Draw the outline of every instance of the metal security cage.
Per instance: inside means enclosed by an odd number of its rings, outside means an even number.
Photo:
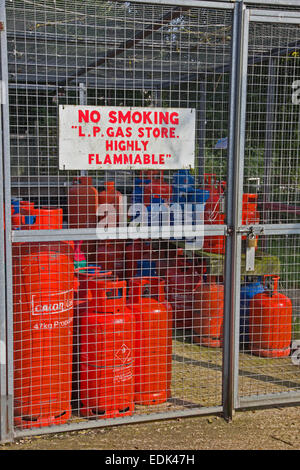
[[[300,346],[298,243],[299,230],[298,181],[300,35],[300,11],[296,1],[227,1],[175,0],[92,1],[36,0],[1,1],[0,17],[2,106],[1,113],[0,221],[5,226],[0,236],[2,259],[0,271],[1,307],[0,327],[1,353],[1,440],[5,442],[19,436],[203,414],[222,413],[231,420],[234,409],[300,402],[299,356]],[[195,166],[193,170],[93,170],[59,169],[59,109],[73,105],[86,108],[160,112],[164,123],[156,126],[158,134],[163,126],[169,132],[168,110],[195,110]],[[148,231],[128,231],[143,210]],[[175,206],[183,218],[184,232],[178,232],[175,220]],[[122,145],[135,146],[135,141],[121,132]],[[112,236],[109,231],[112,213],[117,229]],[[134,212],[134,204],[140,204],[140,212]]]

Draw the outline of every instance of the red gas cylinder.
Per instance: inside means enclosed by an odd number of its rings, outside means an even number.
[[[89,228],[95,228],[97,223],[98,192],[96,188],[92,186],[92,177],[81,176],[73,178],[73,183],[68,193],[68,224],[70,229]],[[95,254],[96,246],[94,241],[84,241],[82,244],[81,249],[87,260],[88,264],[95,262]]]
[[[172,192],[172,186],[167,183],[163,181],[163,172],[159,176],[155,176],[151,178],[151,182],[144,186],[144,204],[149,207],[152,197],[159,197],[164,200],[164,202],[168,204],[171,202]]]
[[[116,222],[115,220],[116,226],[120,225],[119,224],[122,207],[123,196],[120,192],[116,190],[114,181],[109,181],[104,183],[105,189],[99,193],[98,201],[99,203],[99,209],[100,213],[102,212],[107,213],[105,209],[102,211],[100,205],[110,205],[115,207]],[[100,215],[99,220],[101,220],[104,216],[103,214],[102,218]]]
[[[176,328],[188,328],[192,327],[193,321],[194,290],[201,280],[201,275],[191,266],[187,263],[181,265],[181,263],[167,269],[165,279],[166,283],[167,299],[171,304],[173,312],[173,323]]]
[[[20,229],[22,225],[22,221],[24,220],[22,215],[19,211],[19,213],[15,213],[15,211],[12,215],[11,222],[12,230],[18,230]]]
[[[25,218],[24,216],[31,214],[31,209],[33,212],[34,208],[34,203],[32,202],[26,201],[20,200],[22,201],[14,200],[14,202],[12,205],[12,220],[11,218],[12,225],[12,229],[15,230],[19,230],[25,226]]]
[[[74,276],[73,251],[69,244],[62,242],[18,244],[13,246],[14,313],[14,417],[16,426],[23,428],[39,427],[65,423],[70,417],[71,411],[72,367],[73,294],[76,287],[76,280]]]
[[[92,298],[92,294],[90,286],[90,282],[100,280],[98,279],[108,278],[113,279],[113,273],[110,271],[103,271],[97,266],[93,266],[89,265],[89,266],[82,267],[75,270],[75,273],[78,279],[79,283],[78,291],[75,295],[76,300],[81,303],[86,301]],[[92,285],[94,289],[94,282]]]
[[[224,202],[224,193],[226,184],[225,182],[217,183],[216,180],[216,175],[212,174],[205,174],[205,189],[209,191],[210,193],[209,197],[205,204],[204,217],[204,224],[211,225],[221,225],[225,223]],[[205,237],[204,241],[203,250],[214,253],[223,254],[225,250],[225,238],[222,236],[213,236],[211,237]]]
[[[269,286],[265,291],[254,296],[250,303],[249,309],[250,321],[249,333],[250,341],[250,349],[253,354],[264,357],[284,357],[290,355],[290,347],[292,331],[292,304],[290,299],[284,295],[278,292],[278,285],[279,277],[277,276],[269,275],[264,277],[264,286],[267,277],[273,278],[273,286]]]
[[[260,220],[260,215],[257,209],[257,203],[258,195],[256,194],[251,194],[245,193],[247,194],[243,194],[242,217],[242,225],[252,225],[259,224]],[[241,239],[245,240],[248,238],[244,235]],[[258,239],[257,235],[256,237],[256,241]]]
[[[134,376],[135,380],[135,403],[145,405],[157,404],[165,402],[170,395],[171,391],[172,355],[172,310],[170,305],[166,302],[164,290],[164,281],[156,277],[130,279],[129,284],[128,306],[133,312],[135,319],[135,372]]]
[[[69,228],[95,228],[97,219],[96,216],[98,204],[98,190],[92,186],[92,177],[82,176],[73,178],[73,184],[70,189],[68,195],[69,224]]]
[[[104,241],[99,241],[96,246],[96,264],[100,267],[102,271],[111,271],[117,278],[122,279],[124,278],[125,254],[125,242],[121,240],[106,240]]]
[[[162,173],[161,172],[160,170],[142,170],[138,172],[138,174],[140,178],[149,179],[156,177],[160,177],[158,176]]]
[[[210,347],[222,347],[223,342],[224,290],[224,285],[214,282],[216,281],[214,276],[209,276],[209,282],[198,285],[195,291],[194,310],[193,337],[194,342]]]
[[[189,267],[194,268],[197,273],[200,274],[200,270],[203,268],[198,265],[196,258],[190,259],[191,258],[186,258],[184,253],[184,249],[180,248],[171,251],[167,250],[167,251],[162,250],[159,254],[161,255],[157,261],[158,273],[160,277],[165,277],[167,274],[169,268],[180,267]]]
[[[31,210],[34,210],[34,202],[26,201],[22,200],[21,202],[20,200],[20,213],[26,215],[34,215],[32,211],[31,213]]]
[[[243,194],[243,199],[242,220],[242,225],[250,225],[259,224],[260,219],[260,215],[257,209],[257,203],[258,195],[256,194],[251,194],[245,193],[247,194]]]
[[[151,248],[151,244],[150,242],[138,239],[133,241],[133,242],[126,246],[125,255],[125,263],[126,272],[125,270],[126,276],[124,276],[128,279],[136,276],[138,265],[138,261],[148,260],[152,259],[153,253]]]
[[[73,333],[73,357],[72,380],[72,406],[74,410],[79,410],[80,406],[79,397],[79,375],[80,353],[79,349],[80,341],[80,333],[79,328],[81,315],[84,315],[87,309],[87,303],[93,300],[93,294],[89,286],[89,282],[102,279],[112,279],[112,272],[103,272],[96,266],[86,266],[75,269],[75,273],[79,284],[78,289],[74,296],[74,310]]]
[[[92,298],[96,299],[89,302],[86,312],[80,319],[80,395],[81,407],[80,412],[82,416],[92,416],[102,418],[113,418],[132,414],[134,407],[134,361],[133,357],[134,335],[134,317],[126,305],[126,281],[117,282],[102,280],[90,282],[91,289],[97,294]]]
[[[22,205],[20,211],[23,216],[34,216],[35,220],[31,225],[24,228],[32,230],[58,230],[62,229],[63,223],[63,211],[61,208],[51,207],[46,206],[39,208],[35,208],[31,205]],[[23,226],[25,226],[25,222],[22,222]]]

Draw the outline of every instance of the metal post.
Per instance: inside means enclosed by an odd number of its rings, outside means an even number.
[[[203,177],[204,177],[205,148],[206,123],[206,83],[204,80],[199,83],[199,91],[200,95],[199,100],[199,138],[198,142],[199,148],[198,153],[197,178],[198,184],[202,187],[204,183]]]
[[[86,87],[84,83],[79,83],[79,104],[82,105],[87,105],[87,91]],[[87,174],[87,170],[81,170],[80,173],[81,176],[86,176]]]
[[[238,335],[239,324],[240,288],[241,253],[241,234],[237,232],[241,223],[243,183],[243,167],[245,139],[245,118],[247,79],[248,45],[248,29],[249,15],[243,2],[235,4],[232,41],[232,63],[230,93],[231,98],[230,104],[229,138],[227,180],[227,205],[226,209],[228,232],[226,239],[225,273],[224,323],[223,376],[223,409],[225,419],[231,420],[237,403],[238,356],[239,346],[239,339]]]
[[[0,0],[0,18],[1,30],[0,34],[1,46],[1,62],[0,67],[2,90],[1,112],[2,156],[0,180],[3,184],[2,191],[4,192],[0,196],[1,210],[4,202],[5,212],[5,232],[3,240],[3,230],[1,235],[0,246],[4,246],[1,250],[1,254],[4,259],[2,261],[5,267],[1,269],[0,278],[4,273],[2,269],[5,269],[5,281],[0,285],[3,290],[5,285],[4,297],[1,301],[1,338],[4,342],[6,366],[1,363],[1,434],[0,438],[1,442],[13,441],[13,305],[12,282],[12,255],[11,232],[11,203],[10,180],[10,151],[9,116],[8,89],[8,59],[7,50],[6,21],[5,0]]]
[[[0,421],[0,441],[2,442],[6,440],[6,425],[7,403],[6,370],[6,299],[5,284],[6,286],[5,277],[5,261],[4,257],[5,249],[5,244],[4,231],[0,229]],[[0,202],[0,226],[4,227],[4,213],[3,209],[4,205],[3,184],[4,179],[3,176],[3,159],[2,136],[2,125],[0,127]],[[2,123],[2,105],[0,108],[0,122]],[[3,91],[1,87],[1,106],[3,102]]]
[[[276,85],[275,62],[275,58],[270,58],[269,62],[268,73],[267,99],[266,118],[265,150],[264,151],[264,173],[263,196],[263,223],[267,223],[270,222],[270,210],[266,208],[266,204],[270,201],[271,191],[271,187],[270,183],[272,163],[273,153],[274,131],[274,123],[275,107]],[[267,249],[267,240],[264,240],[264,248]]]

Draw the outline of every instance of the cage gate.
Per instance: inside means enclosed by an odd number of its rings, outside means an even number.
[[[243,177],[240,187],[243,201],[238,203],[247,204],[251,212],[255,200],[252,196],[245,202],[245,193],[251,194],[253,185],[258,186],[258,216],[256,228],[242,215],[239,222],[241,243],[245,243],[246,257],[244,266],[242,257],[239,275],[241,280],[240,307],[236,325],[236,336],[239,340],[239,346],[235,352],[235,378],[236,406],[242,408],[299,402],[300,393],[299,370],[299,353],[298,270],[297,247],[299,243],[298,180],[295,170],[298,163],[297,149],[299,145],[299,110],[296,96],[299,85],[298,53],[300,14],[294,11],[265,10],[253,7],[247,11],[244,67],[244,88],[243,92],[244,114],[245,150],[242,156]],[[251,256],[251,251],[254,258],[247,269],[247,257]]]
[[[299,115],[285,88],[289,85],[297,102],[297,74],[299,70],[297,31],[299,10],[290,6],[284,14],[279,6],[265,10],[242,2],[178,1],[74,1],[71,10],[66,0],[52,2],[15,0],[1,3],[1,44],[3,173],[0,202],[4,207],[5,230],[0,239],[4,255],[0,273],[2,310],[0,327],[1,353],[1,441],[21,436],[220,412],[230,419],[235,408],[299,401],[299,326],[297,310],[298,275],[297,270],[297,151]],[[78,109],[81,121],[70,130],[79,137],[95,139],[118,169],[104,169],[101,151],[88,152],[92,165],[101,160],[101,169],[80,167],[81,142],[62,135],[62,114]],[[174,138],[173,149],[185,142],[181,167],[155,170],[155,157],[148,151],[159,139],[158,154],[164,155],[164,139]],[[149,169],[133,169],[132,158],[138,156],[154,163]],[[177,118],[190,122],[195,115],[195,139],[192,125],[177,131]],[[186,168],[192,146],[195,156],[194,169]],[[91,134],[84,135],[84,122],[91,119]],[[267,295],[268,313],[257,304]],[[101,146],[104,132],[109,137],[106,149]],[[126,158],[127,167],[119,170]]]

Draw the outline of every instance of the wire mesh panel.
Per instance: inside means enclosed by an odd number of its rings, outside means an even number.
[[[256,272],[249,275],[243,275],[241,281],[240,330],[239,386],[240,398],[246,398],[263,399],[267,397],[275,402],[280,400],[280,394],[300,392],[299,369],[299,301],[298,297],[299,287],[299,258],[298,253],[299,235],[291,235],[277,236],[259,237],[258,250],[260,250],[260,243],[268,242],[268,252],[263,251],[264,263],[260,265],[260,260],[256,265]]]
[[[224,288],[223,269],[225,251],[224,236],[217,228],[225,224],[225,202],[232,22],[232,5],[227,9],[181,6],[129,2],[77,1],[36,2],[15,0],[7,3],[7,25],[11,150],[11,180],[13,245],[14,425],[17,434],[67,427],[98,425],[136,419],[194,414],[211,409],[222,409],[223,323]],[[114,135],[112,126],[110,132],[113,158],[145,150],[150,139],[171,135],[171,112],[190,108],[196,112],[195,168],[191,170],[59,170],[59,109],[61,105],[107,108],[118,112],[122,123]],[[131,118],[138,120],[142,115],[146,121],[140,123],[144,148],[131,135]],[[203,223],[209,228],[203,240]],[[71,150],[75,155],[78,150],[74,144]]]
[[[299,68],[299,19],[294,17],[294,24],[290,24],[288,18],[280,24],[270,12],[266,21],[261,18],[257,22],[253,11],[249,29],[249,47],[247,91],[246,142],[244,168],[243,225],[252,225],[252,233],[242,237],[242,257],[239,335],[239,388],[240,403],[244,405],[252,401],[268,403],[279,403],[283,400],[299,400],[299,322],[297,293],[299,286],[298,246],[299,238],[298,190],[299,106],[297,99]],[[248,217],[255,214],[251,223]],[[262,227],[255,230],[255,224]]]
[[[247,145],[245,167],[245,186],[253,190],[254,185],[259,189],[260,205],[260,221],[264,223],[292,223],[299,222],[298,205],[298,189],[299,185],[297,170],[298,166],[297,153],[299,145],[299,105],[298,100],[299,80],[299,27],[295,24],[257,23],[253,21],[250,25],[249,64],[248,70]]]

